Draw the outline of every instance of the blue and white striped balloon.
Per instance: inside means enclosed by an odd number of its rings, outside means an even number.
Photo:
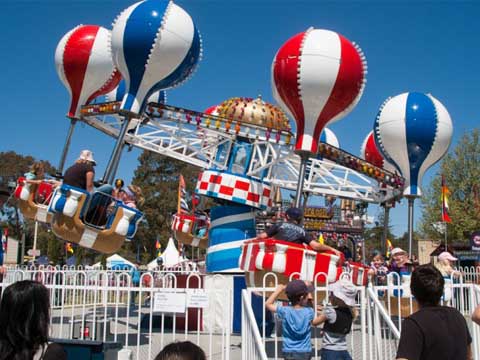
[[[418,197],[422,195],[421,186],[423,175],[427,170],[444,156],[450,145],[453,129],[452,120],[446,108],[432,95],[415,92],[404,93],[386,100],[381,107],[374,123],[374,133],[377,146],[388,161],[396,165],[407,182],[404,191],[404,196]]]
[[[189,78],[194,71],[201,57],[201,42],[200,35],[191,18],[184,10],[171,1],[165,0],[144,0],[129,7],[122,12],[113,24],[112,35],[112,48],[113,60],[125,80],[126,92],[122,102],[121,109],[137,114],[142,112],[150,95],[159,90],[177,86]]]
[[[322,142],[338,148],[340,147],[338,139],[336,135],[328,128],[324,128],[320,136],[320,141]]]
[[[122,79],[116,88],[110,92],[106,94],[106,101],[111,102],[117,102],[122,100],[125,95],[126,91],[126,87],[125,80]],[[151,95],[150,96],[147,101],[147,104],[151,102],[163,104],[166,104],[167,98],[166,91],[162,90],[158,90]]]

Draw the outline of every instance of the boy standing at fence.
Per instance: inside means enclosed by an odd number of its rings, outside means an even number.
[[[330,305],[326,306],[319,317],[319,321],[324,324],[323,328],[324,334],[322,340],[321,360],[352,360],[347,347],[347,335],[351,332],[352,323],[355,317],[355,298],[358,291],[349,279],[341,279],[328,286]]]
[[[276,312],[278,316],[282,321],[283,339],[282,351],[285,360],[307,360],[311,359],[312,346],[311,345],[311,325],[316,326],[321,322],[319,317],[315,317],[314,309],[308,306],[308,294],[314,290],[307,287],[306,283],[301,280],[293,280],[286,285],[278,285],[274,292],[270,296],[265,303],[266,307],[269,311]],[[274,303],[279,295],[284,289],[290,303],[290,306],[275,305]]]

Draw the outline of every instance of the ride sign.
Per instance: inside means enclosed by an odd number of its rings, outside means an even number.
[[[472,251],[480,251],[480,231],[476,231],[471,234],[470,239],[471,247]]]

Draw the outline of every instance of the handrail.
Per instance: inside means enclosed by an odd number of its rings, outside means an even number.
[[[242,360],[251,360],[255,359],[262,360],[268,360],[268,358],[260,334],[251,305],[251,299],[248,292],[245,288],[242,292]],[[252,339],[254,348],[251,354],[248,351],[252,342]],[[252,353],[256,355],[255,357],[251,357]]]
[[[369,299],[373,302],[376,308],[379,312],[386,324],[392,332],[396,340],[400,340],[400,332],[395,325],[384,307],[380,302],[376,294],[374,289],[372,287],[368,287],[367,291]]]

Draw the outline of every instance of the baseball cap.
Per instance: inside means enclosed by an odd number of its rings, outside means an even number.
[[[335,297],[340,299],[348,306],[355,306],[355,299],[357,292],[356,288],[350,280],[343,278],[334,283],[329,286],[329,291],[331,291]]]
[[[301,209],[294,207],[292,207],[286,210],[286,215],[290,218],[294,220],[299,220],[302,216],[303,213]]]
[[[438,260],[442,261],[444,260],[455,261],[459,260],[448,252],[446,250],[438,255]]]
[[[289,282],[286,287],[285,291],[287,295],[287,297],[295,297],[297,296],[306,294],[313,291],[313,287],[306,284],[305,281],[296,279]]]
[[[94,160],[92,151],[88,150],[82,150],[80,153],[79,160],[84,160],[92,162],[95,166],[96,165],[96,161]]]
[[[407,254],[407,252],[402,249],[398,247],[394,248],[391,252],[391,254],[392,256],[398,254],[403,253]]]

